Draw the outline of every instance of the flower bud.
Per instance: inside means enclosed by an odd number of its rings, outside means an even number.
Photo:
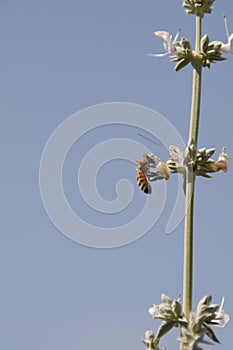
[[[184,0],[183,3],[183,7],[186,8],[186,13],[191,14],[193,14],[197,16],[204,17],[205,14],[207,14],[211,13],[212,9],[212,4],[213,4],[215,0]]]

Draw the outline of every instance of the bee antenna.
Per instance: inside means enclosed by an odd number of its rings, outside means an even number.
[[[162,147],[163,147],[165,146],[161,143],[156,142],[145,136],[139,133],[138,132],[138,136],[143,137],[145,139],[146,139],[151,142]]]

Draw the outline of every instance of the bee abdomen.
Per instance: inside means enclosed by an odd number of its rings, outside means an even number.
[[[145,172],[138,172],[136,176],[137,182],[140,188],[144,193],[149,194],[150,194],[152,190],[151,191],[151,187],[147,179],[145,174],[143,173]]]

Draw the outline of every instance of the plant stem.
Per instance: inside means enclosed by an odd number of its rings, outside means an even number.
[[[189,144],[194,142],[195,148],[197,145],[198,137],[199,121],[200,109],[201,89],[202,67],[202,58],[198,55],[200,55],[201,47],[201,33],[202,21],[201,17],[197,16],[196,17],[196,34],[195,53],[196,57],[193,63],[194,68],[193,73],[192,102],[190,121],[189,140]]]
[[[195,177],[191,171],[187,168],[186,181],[186,209],[184,231],[184,260],[183,283],[183,312],[187,318],[192,310],[192,292],[193,270],[193,222],[194,200]],[[197,148],[199,121],[200,108],[201,88],[202,64],[202,60],[199,54],[201,47],[201,17],[196,16],[196,33],[195,56],[193,62],[193,78],[192,101],[190,121],[189,142],[188,146],[194,145],[195,149]]]

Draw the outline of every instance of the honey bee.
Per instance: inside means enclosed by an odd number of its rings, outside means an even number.
[[[152,154],[145,154],[142,160],[136,162],[137,175],[136,176],[137,183],[140,188],[143,192],[147,194],[151,194],[152,193],[152,189],[149,183],[149,181],[151,182],[164,179],[169,180],[168,167],[165,163],[161,162],[160,158],[157,157]],[[155,170],[152,171],[151,168]]]
[[[142,171],[141,171],[137,173],[136,176],[137,183],[140,188],[143,192],[147,194],[151,194],[152,190],[150,185],[144,172]]]

